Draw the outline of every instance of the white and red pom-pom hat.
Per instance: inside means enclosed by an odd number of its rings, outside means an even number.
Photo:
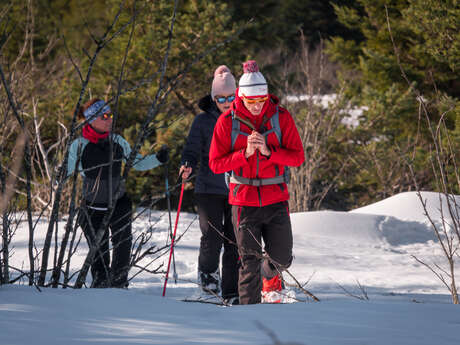
[[[241,97],[251,98],[262,97],[267,96],[268,92],[268,86],[266,81],[264,77],[260,71],[257,64],[255,60],[250,60],[243,63],[243,70],[244,74],[240,77],[239,83],[238,96]]]

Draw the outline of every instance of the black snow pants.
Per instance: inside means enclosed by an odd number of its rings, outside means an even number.
[[[228,202],[228,197],[224,195],[197,193],[195,196],[196,203],[198,210],[200,228],[202,233],[200,244],[198,263],[198,270],[205,273],[213,273],[219,269],[220,254],[223,245],[224,249],[222,257],[222,276],[221,289],[223,298],[230,298],[238,295],[238,253],[231,220],[231,207]]]
[[[287,201],[261,207],[239,206],[232,206],[233,221],[241,263],[239,271],[239,292],[240,304],[253,304],[261,302],[262,276],[269,279],[275,276],[280,271],[289,267],[293,259],[292,254],[293,240],[288,205]],[[265,252],[264,258],[262,255],[262,248]]]
[[[108,228],[105,230],[103,238],[91,266],[91,271],[93,278],[92,287],[128,287],[128,275],[132,243],[131,223],[132,213],[132,202],[126,194],[117,200],[109,224],[111,235],[110,237]],[[104,209],[104,205],[89,205],[83,204],[80,211],[78,221],[87,240],[89,246],[96,246],[96,234],[102,224],[103,219],[107,211]],[[111,266],[110,262],[109,239],[111,240],[113,249]]]

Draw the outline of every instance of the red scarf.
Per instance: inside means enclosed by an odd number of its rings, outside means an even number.
[[[92,127],[88,124],[83,127],[82,131],[83,137],[87,139],[92,143],[93,143],[97,144],[99,140],[107,138],[110,132],[107,132],[101,133],[97,131]]]

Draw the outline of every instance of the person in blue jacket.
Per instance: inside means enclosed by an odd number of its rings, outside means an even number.
[[[128,142],[121,136],[112,132],[112,122],[113,114],[108,104],[98,99],[92,99],[79,108],[79,117],[86,120],[86,124],[82,130],[82,136],[74,140],[70,147],[67,169],[67,175],[70,176],[76,169],[83,177],[82,201],[77,221],[81,227],[90,247],[97,246],[96,235],[100,229],[102,222],[111,202],[115,206],[109,222],[110,234],[109,229],[105,229],[102,241],[99,246],[91,267],[92,281],[91,288],[104,288],[109,287],[126,288],[128,284],[128,274],[131,254],[132,238],[131,228],[132,214],[132,202],[126,191],[124,182],[121,175],[122,162],[126,162],[131,152],[131,148]],[[156,167],[168,160],[168,152],[165,147],[156,154],[145,156],[137,155],[133,165],[135,170],[148,170]],[[110,265],[109,238],[113,244],[112,261]]]
[[[198,263],[198,281],[203,291],[209,293],[221,293],[222,297],[232,304],[238,303],[238,253],[231,220],[231,207],[228,202],[228,188],[226,184],[224,174],[214,174],[209,167],[209,150],[215,124],[219,116],[230,108],[231,103],[235,98],[236,85],[234,77],[227,66],[221,65],[215,71],[210,95],[203,97],[197,105],[204,111],[194,118],[182,155],[180,173],[183,179],[187,179],[192,173],[196,173],[195,188],[195,201],[198,210],[201,235]],[[222,278],[220,281],[220,272],[219,265],[222,245],[225,249],[222,257]],[[187,161],[189,166],[184,165]]]

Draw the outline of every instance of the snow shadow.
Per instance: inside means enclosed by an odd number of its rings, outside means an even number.
[[[390,245],[395,246],[406,245],[418,243],[425,243],[429,241],[437,241],[436,235],[429,225],[414,221],[403,221],[390,216],[379,216],[380,220],[378,225],[378,229],[382,234],[383,237]]]

